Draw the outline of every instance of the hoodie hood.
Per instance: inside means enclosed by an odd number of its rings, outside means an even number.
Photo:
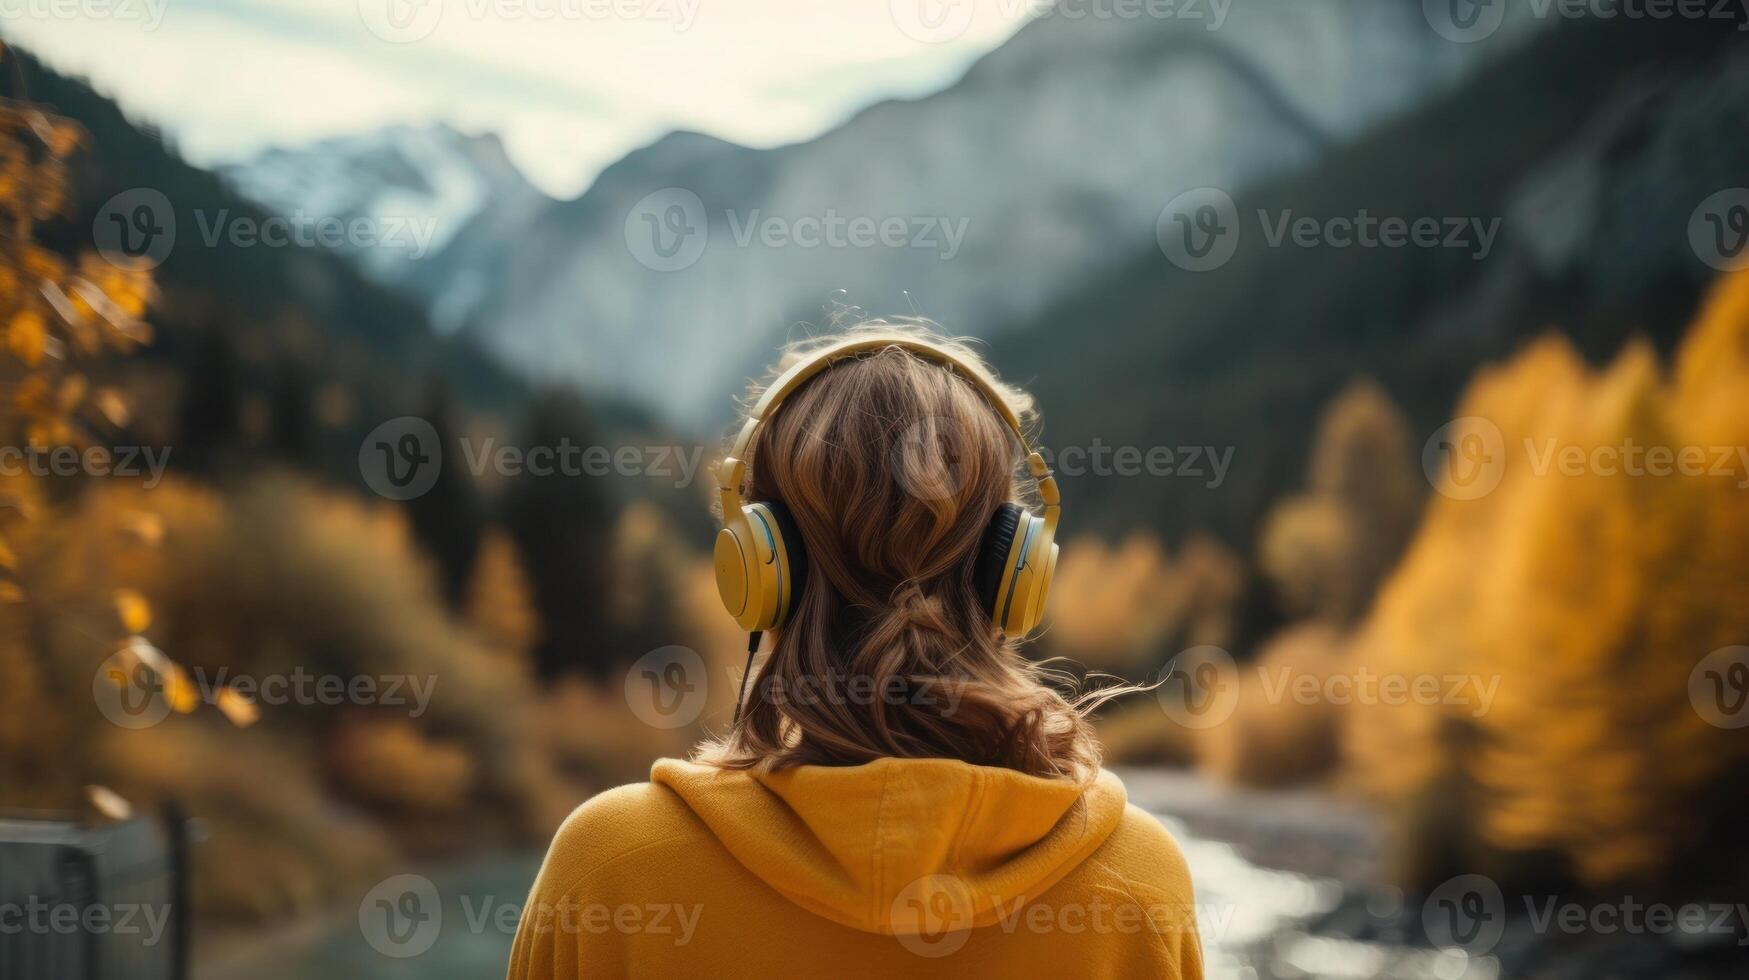
[[[653,767],[652,782],[671,788],[742,865],[797,905],[832,920],[868,932],[902,934],[926,931],[919,917],[942,916],[943,901],[953,921],[983,927],[1057,883],[1102,844],[1122,820],[1127,797],[1121,782],[1107,771],[1087,785],[943,759],[888,759],[852,767],[803,766],[775,773],[729,771],[677,760],[661,760]]]

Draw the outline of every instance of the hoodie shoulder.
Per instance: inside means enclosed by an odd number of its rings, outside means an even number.
[[[601,792],[575,809],[559,827],[529,894],[512,948],[508,976],[516,980],[558,980],[597,975],[631,975],[634,971],[626,957],[629,941],[617,925],[623,910],[637,910],[687,901],[696,910],[700,899],[688,896],[689,853],[697,851],[702,828],[670,789],[649,783],[637,783]],[[670,937],[651,920],[646,935],[665,941]],[[685,934],[698,924],[695,911]]]
[[[1131,900],[1141,906],[1164,961],[1175,966],[1177,978],[1200,978],[1204,975],[1202,946],[1192,881],[1187,861],[1177,840],[1155,815],[1128,803],[1119,826],[1093,858],[1105,874],[1114,875]]]
[[[1133,804],[1126,804],[1121,823],[1096,856],[1124,879],[1124,884],[1141,899],[1145,891],[1147,901],[1180,906],[1187,914],[1194,911],[1194,893],[1187,861],[1178,842],[1158,818]]]
[[[584,879],[631,854],[657,849],[669,842],[679,845],[696,839],[703,830],[695,816],[671,789],[648,782],[620,786],[599,793],[576,808],[564,821],[553,838],[541,875],[544,886],[563,892],[571,891]]]

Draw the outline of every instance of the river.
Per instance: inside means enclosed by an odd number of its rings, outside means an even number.
[[[1377,820],[1367,812],[1314,792],[1265,792],[1231,789],[1181,772],[1143,769],[1122,772],[1133,802],[1155,814],[1179,839],[1193,874],[1208,976],[1217,980],[1273,978],[1396,978],[1400,980],[1495,980],[1504,975],[1527,977],[1734,977],[1744,975],[1728,940],[1699,946],[1638,936],[1560,937],[1530,930],[1523,916],[1507,919],[1496,955],[1471,956],[1456,948],[1436,948],[1425,940],[1422,897],[1407,896],[1388,883]],[[429,952],[403,960],[386,955],[367,940],[356,908],[225,957],[203,959],[197,980],[304,980],[330,977],[363,980],[479,980],[502,975],[517,916],[541,856],[526,853],[483,857],[423,871],[441,897],[441,924]]]

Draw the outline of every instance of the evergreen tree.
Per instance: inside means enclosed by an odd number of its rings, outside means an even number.
[[[430,389],[422,417],[429,421],[437,433],[443,461],[431,490],[406,502],[411,528],[422,547],[437,563],[442,594],[451,610],[463,610],[486,522],[485,509],[462,451],[456,422],[457,410],[447,385],[435,381]]]
[[[609,620],[607,568],[617,510],[613,498],[595,477],[555,469],[539,474],[524,471],[514,476],[507,492],[505,518],[527,570],[543,633],[533,652],[537,674],[545,680],[576,669],[597,677],[606,677],[617,658],[611,653],[614,632]],[[525,454],[534,449],[586,448],[600,443],[582,400],[568,389],[543,392],[531,407],[519,446]]]

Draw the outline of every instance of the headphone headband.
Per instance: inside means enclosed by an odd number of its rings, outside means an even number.
[[[730,453],[723,461],[718,472],[719,486],[723,491],[738,491],[744,477],[746,454],[759,428],[770,414],[801,385],[837,362],[870,352],[898,348],[942,366],[972,384],[1016,436],[1031,473],[1039,482],[1040,497],[1049,509],[1058,505],[1058,491],[1053,477],[1043,459],[1030,445],[1019,419],[990,379],[944,348],[909,336],[897,334],[876,334],[855,337],[829,345],[809,355],[786,370],[767,387],[753,407],[737,435]]]

